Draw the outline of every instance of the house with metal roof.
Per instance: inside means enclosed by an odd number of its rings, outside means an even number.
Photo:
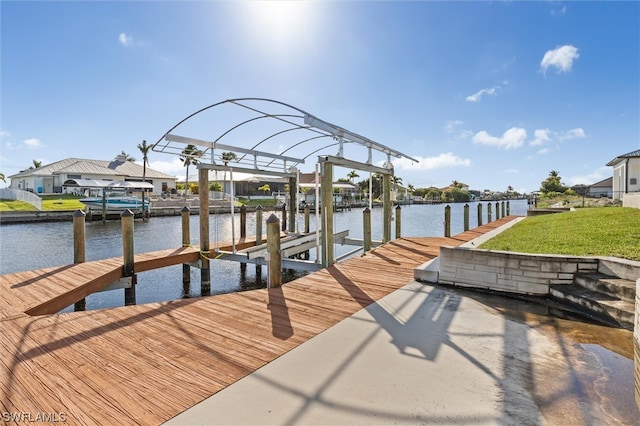
[[[640,150],[637,150],[618,156],[605,165],[613,167],[613,184],[612,186],[614,199],[621,199],[624,195],[629,193],[640,192]]]
[[[131,161],[127,161],[122,155],[111,161],[69,158],[36,168],[28,169],[10,176],[11,180],[10,188],[33,192],[39,194],[45,194],[69,192],[76,190],[77,185],[67,187],[64,183],[70,181],[87,180],[100,181],[106,183],[116,181],[135,183],[143,183],[143,166]],[[147,167],[145,179],[154,186],[152,192],[159,194],[176,188],[176,178]]]

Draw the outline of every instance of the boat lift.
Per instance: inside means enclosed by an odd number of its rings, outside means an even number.
[[[391,158],[405,158],[414,162],[418,160],[370,139],[323,120],[298,108],[275,100],[260,98],[238,98],[218,102],[194,112],[169,129],[152,147],[153,151],[171,154],[197,165],[200,188],[208,188],[209,170],[227,172],[231,181],[232,251],[219,253],[220,258],[248,263],[264,264],[267,253],[264,245],[238,251],[235,247],[233,173],[238,172],[287,178],[289,182],[289,217],[287,235],[281,242],[282,266],[295,269],[311,270],[335,264],[334,246],[336,242],[360,245],[358,241],[348,238],[348,231],[334,233],[333,170],[334,165],[370,173],[370,192],[373,173],[383,175],[383,242],[391,241],[391,177],[394,171]],[[337,147],[337,155],[319,155],[315,166],[316,180],[316,200],[320,200],[320,209],[316,208],[316,230],[308,235],[297,230],[299,166],[311,156]],[[238,117],[232,126],[220,128],[218,135],[212,139],[201,139],[177,135],[174,131],[190,119],[206,111],[224,110],[227,116]],[[209,192],[202,189],[199,193],[200,210],[200,249],[203,253],[210,251],[209,230]],[[367,159],[359,162],[345,156],[345,148],[364,147]],[[315,262],[287,258],[316,246],[317,254]],[[201,266],[203,282],[208,281],[209,259],[203,257]],[[373,153],[381,153],[387,157],[382,166],[374,165]],[[248,140],[258,141],[249,147],[238,145]],[[230,108],[245,114],[227,113]],[[294,151],[303,153],[297,156],[291,155]],[[224,119],[212,122],[218,125]],[[320,142],[327,138],[329,143]],[[354,252],[363,249],[359,246]]]

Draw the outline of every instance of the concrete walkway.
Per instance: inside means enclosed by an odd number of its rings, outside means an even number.
[[[443,424],[510,424],[527,425],[550,424],[640,424],[640,417],[633,401],[633,364],[631,360],[595,345],[585,345],[560,330],[558,321],[519,312],[516,301],[496,302],[492,297],[411,283],[373,304],[169,421],[166,425],[269,425],[302,424],[306,425]],[[580,332],[602,336],[613,333],[615,339],[632,339],[629,332],[588,325]],[[608,368],[612,356],[616,374]],[[566,327],[574,327],[570,322],[561,322]],[[516,311],[505,314],[513,305]]]

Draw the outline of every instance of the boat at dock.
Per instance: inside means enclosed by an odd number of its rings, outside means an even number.
[[[88,209],[101,210],[104,208],[109,211],[122,211],[126,209],[137,210],[141,210],[143,207],[142,198],[128,195],[123,195],[115,196],[111,195],[106,197],[89,197],[78,200],[83,203]],[[144,209],[148,211],[150,200],[145,198],[144,205]]]

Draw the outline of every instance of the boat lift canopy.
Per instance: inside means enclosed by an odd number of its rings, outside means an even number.
[[[154,185],[148,182],[125,181],[115,180],[111,181],[107,180],[81,179],[67,179],[62,186],[65,187],[71,187],[86,188],[123,190],[132,189],[154,189]]]

